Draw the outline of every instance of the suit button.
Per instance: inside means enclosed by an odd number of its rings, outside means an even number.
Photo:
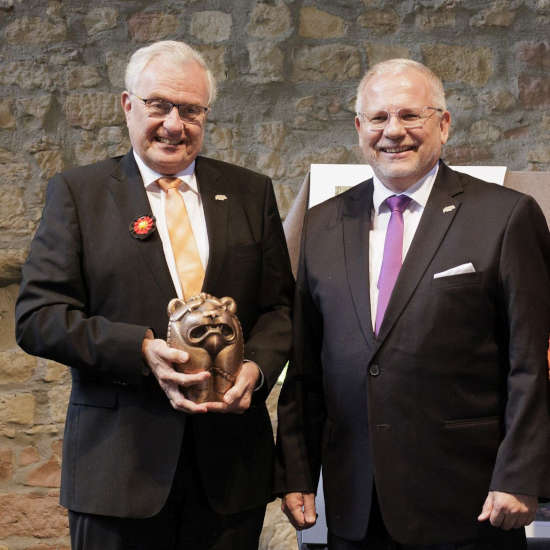
[[[380,373],[380,367],[376,364],[371,364],[369,368],[369,374],[372,376],[378,376]]]

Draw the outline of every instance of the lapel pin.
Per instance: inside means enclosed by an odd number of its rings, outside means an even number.
[[[156,221],[154,216],[144,215],[136,218],[130,223],[129,230],[131,235],[138,240],[142,240],[146,239],[155,231],[156,227]]]
[[[227,199],[228,197],[224,194],[219,194],[215,195],[215,200],[220,201],[228,200]]]
[[[443,213],[447,213],[452,211],[456,208],[455,207],[454,205],[450,205],[443,208]]]

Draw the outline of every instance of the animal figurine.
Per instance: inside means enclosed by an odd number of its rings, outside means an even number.
[[[205,382],[184,388],[184,396],[197,403],[216,401],[222,401],[224,393],[233,386],[242,364],[244,353],[244,344],[241,326],[236,314],[237,306],[232,297],[217,298],[205,292],[185,300],[175,298],[170,301],[167,308],[169,318],[167,340],[169,346],[186,351],[189,355],[189,361],[180,367],[179,371],[189,374],[207,371],[212,374]]]

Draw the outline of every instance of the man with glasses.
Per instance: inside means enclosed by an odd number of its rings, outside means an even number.
[[[45,209],[28,258],[16,310],[18,343],[28,352],[71,366],[72,386],[64,440],[61,503],[68,508],[73,550],[202,550],[257,549],[266,505],[272,495],[273,434],[264,401],[283,367],[290,348],[290,311],[293,283],[286,245],[271,183],[267,177],[239,167],[199,156],[204,137],[207,115],[215,97],[215,80],[200,54],[182,42],[165,41],[136,50],[128,65],[122,103],[133,148],[127,155],[57,174],[49,183]],[[175,296],[187,300],[202,292],[235,299],[245,342],[243,363],[235,382],[219,402],[196,403],[187,398],[184,390],[206,381],[210,373],[181,373],[189,359],[188,353],[167,346],[167,304]]]
[[[523,527],[534,519],[538,495],[550,495],[550,429],[546,374],[547,335],[550,329],[550,238],[545,218],[533,198],[450,170],[439,158],[448,137],[451,120],[440,79],[419,62],[396,59],[373,66],[358,87],[355,124],[366,161],[372,166],[375,177],[308,211],[304,224],[294,314],[294,348],[279,403],[275,491],[284,496],[283,509],[298,530],[316,522],[314,494],[322,465],[330,550],[387,549],[444,550],[516,550],[527,547]]]

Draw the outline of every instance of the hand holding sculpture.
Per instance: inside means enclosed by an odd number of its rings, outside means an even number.
[[[243,362],[244,346],[241,326],[236,314],[237,307],[235,301],[229,297],[217,298],[205,292],[186,300],[174,299],[168,303],[168,314],[169,318],[167,342],[170,347],[186,351],[189,355],[189,361],[179,367],[183,373],[190,374],[205,371],[210,372],[211,376],[203,382],[183,389],[185,396],[196,403],[222,401],[225,393],[234,384]]]

